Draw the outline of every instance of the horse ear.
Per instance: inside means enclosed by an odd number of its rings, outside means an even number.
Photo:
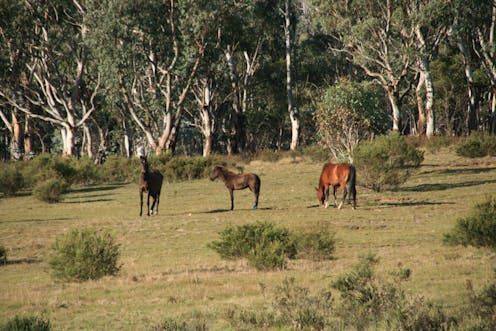
[[[316,187],[315,190],[318,191],[320,190]]]

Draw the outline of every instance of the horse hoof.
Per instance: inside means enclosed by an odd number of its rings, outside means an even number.
[[[252,208],[254,210],[256,210],[258,208],[255,204]]]

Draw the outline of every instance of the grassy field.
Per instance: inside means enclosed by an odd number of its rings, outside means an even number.
[[[380,276],[387,277],[401,265],[412,270],[412,275],[406,286],[408,293],[424,296],[448,309],[460,309],[467,301],[466,281],[470,280],[477,288],[492,279],[496,263],[496,254],[492,250],[467,247],[451,247],[443,245],[442,235],[454,226],[457,218],[467,215],[474,204],[496,193],[496,158],[470,159],[456,157],[448,148],[436,154],[426,154],[422,167],[398,191],[375,193],[360,186],[360,176],[367,175],[358,173],[358,210],[352,210],[348,204],[342,210],[318,208],[315,191],[322,164],[286,159],[273,163],[254,161],[244,166],[245,171],[259,173],[262,183],[259,210],[251,210],[254,196],[248,191],[235,191],[235,211],[229,211],[229,195],[222,183],[203,180],[166,184],[163,190],[159,216],[139,217],[137,184],[106,185],[77,188],[67,194],[63,202],[50,205],[39,201],[28,195],[12,198],[0,198],[0,244],[7,248],[9,263],[0,267],[0,322],[21,314],[42,314],[48,317],[56,330],[146,330],[167,318],[182,320],[203,318],[211,330],[232,329],[226,317],[227,310],[236,307],[262,307],[272,299],[273,290],[288,277],[294,277],[297,284],[316,292],[326,289],[337,276],[349,270],[361,254],[376,253],[380,260],[377,271]],[[258,221],[268,221],[295,231],[303,231],[327,223],[336,234],[335,260],[322,262],[292,260],[285,271],[259,272],[243,261],[224,261],[206,245],[219,237],[219,232],[229,225],[239,225]],[[64,283],[53,280],[47,261],[56,237],[73,229],[87,227],[110,230],[121,247],[122,270],[118,276],[80,283]]]

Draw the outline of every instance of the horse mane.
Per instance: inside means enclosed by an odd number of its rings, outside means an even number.
[[[230,177],[235,175],[235,173],[222,166],[216,166],[216,169],[218,169],[219,177],[221,177],[221,179],[225,180]]]

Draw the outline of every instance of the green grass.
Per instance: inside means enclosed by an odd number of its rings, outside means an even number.
[[[43,313],[48,317],[56,330],[146,330],[167,318],[182,320],[205,318],[210,330],[223,330],[231,328],[226,318],[226,311],[234,306],[257,308],[271,300],[275,289],[288,277],[294,277],[298,285],[308,287],[314,292],[330,287],[331,282],[357,262],[359,255],[374,252],[381,259],[376,272],[386,278],[401,265],[412,270],[411,280],[406,283],[408,292],[421,295],[452,310],[462,308],[467,302],[466,280],[471,280],[477,288],[492,279],[496,261],[496,252],[486,249],[442,245],[442,235],[453,227],[457,218],[465,216],[475,203],[496,192],[496,158],[463,159],[446,148],[435,154],[426,153],[425,161],[418,172],[396,192],[374,192],[358,186],[358,210],[353,210],[346,204],[342,210],[317,208],[315,189],[322,164],[305,162],[293,163],[288,158],[275,163],[255,161],[244,165],[245,171],[258,173],[262,181],[259,210],[252,211],[253,197],[250,191],[235,191],[235,211],[227,211],[230,206],[228,193],[222,183],[205,180],[165,184],[158,217],[139,217],[137,183],[81,187],[70,192],[60,204],[46,204],[28,195],[12,198],[0,197],[0,244],[8,250],[8,264],[0,267],[0,322],[17,315]],[[296,231],[317,228],[325,221],[336,234],[335,259],[330,261],[293,260],[284,271],[259,272],[243,261],[224,261],[212,250],[206,247],[228,225],[238,225],[265,220]],[[80,283],[63,283],[52,278],[47,260],[57,235],[82,227],[108,229],[120,244],[122,269],[118,276]],[[358,185],[365,174],[358,173]]]

